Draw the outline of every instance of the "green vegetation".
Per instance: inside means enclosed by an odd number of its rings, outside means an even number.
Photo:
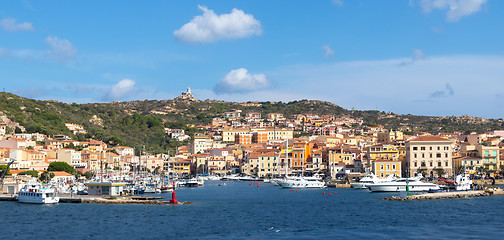
[[[6,170],[7,166],[8,165],[0,165],[0,177],[5,170]],[[7,170],[6,176],[8,176],[12,175],[10,172],[10,168],[8,172]]]
[[[49,164],[47,171],[63,171],[73,175],[75,175],[76,172],[74,168],[67,163],[65,162],[53,162]]]
[[[20,175],[29,175],[33,177],[38,178],[39,172],[35,170],[27,170],[29,171],[24,171],[17,174]]]
[[[54,173],[47,172],[43,172],[45,173],[42,173],[39,179],[40,181],[44,182],[48,182],[55,176]]]

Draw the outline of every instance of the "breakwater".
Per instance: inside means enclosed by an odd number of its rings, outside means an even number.
[[[408,196],[407,197],[395,196],[383,198],[381,199],[388,200],[396,200],[400,201],[417,200],[424,200],[445,199],[460,198],[483,197],[487,197],[497,195],[504,195],[504,191],[482,190],[476,191],[465,191],[445,192],[427,193]]]

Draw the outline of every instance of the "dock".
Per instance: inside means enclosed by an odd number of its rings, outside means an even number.
[[[504,191],[482,190],[478,190],[476,191],[463,191],[443,192],[429,193],[412,195],[405,197],[395,196],[384,198],[382,200],[395,200],[399,201],[420,200],[426,200],[445,199],[462,198],[483,197],[496,196],[500,195],[504,195]]]
[[[135,196],[119,197],[97,196],[83,195],[79,195],[61,194],[63,195],[58,195],[60,199],[58,203],[84,203],[107,204],[137,204],[160,205],[164,205],[173,204],[168,201],[161,201],[166,197],[162,196]],[[1,196],[0,194],[0,201],[17,201],[16,195],[9,195]],[[177,204],[192,204],[192,202],[180,202]]]

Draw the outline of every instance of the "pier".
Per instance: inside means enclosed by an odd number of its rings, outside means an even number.
[[[428,200],[443,199],[460,198],[483,197],[495,196],[500,195],[504,195],[504,191],[482,190],[476,191],[465,191],[443,192],[429,193],[413,195],[405,197],[395,196],[384,198],[382,199],[387,200],[407,201],[412,200]]]
[[[139,196],[117,197],[100,196],[78,195],[63,194],[58,196],[60,197],[59,203],[85,203],[108,204],[140,204],[157,205],[180,204],[192,204],[192,202],[187,202],[171,203],[168,201],[161,201],[166,197],[162,196]],[[8,195],[4,196],[0,196],[0,201],[17,201],[16,196],[14,195]]]

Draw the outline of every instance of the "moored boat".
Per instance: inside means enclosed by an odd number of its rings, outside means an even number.
[[[279,181],[278,183],[281,187],[286,188],[323,188],[326,184],[318,179],[319,178],[313,177],[296,177],[294,178],[289,178],[283,181]]]
[[[373,192],[394,192],[407,191],[407,185],[410,192],[427,192],[431,190],[440,190],[439,186],[433,183],[426,183],[419,180],[423,177],[420,175],[412,178],[401,178],[394,180],[390,182],[385,182],[370,184],[366,185],[369,190]]]
[[[47,204],[54,204],[59,202],[59,198],[56,196],[56,192],[54,188],[48,188],[43,186],[39,183],[29,183],[24,186],[19,192],[17,198],[19,202],[24,203]]]
[[[350,184],[352,188],[357,189],[365,189],[368,187],[365,185],[371,184],[385,182],[389,182],[395,180],[393,179],[397,179],[392,175],[389,175],[386,179],[382,179],[378,178],[375,174],[370,174],[365,176],[357,182],[356,183],[352,183]]]

